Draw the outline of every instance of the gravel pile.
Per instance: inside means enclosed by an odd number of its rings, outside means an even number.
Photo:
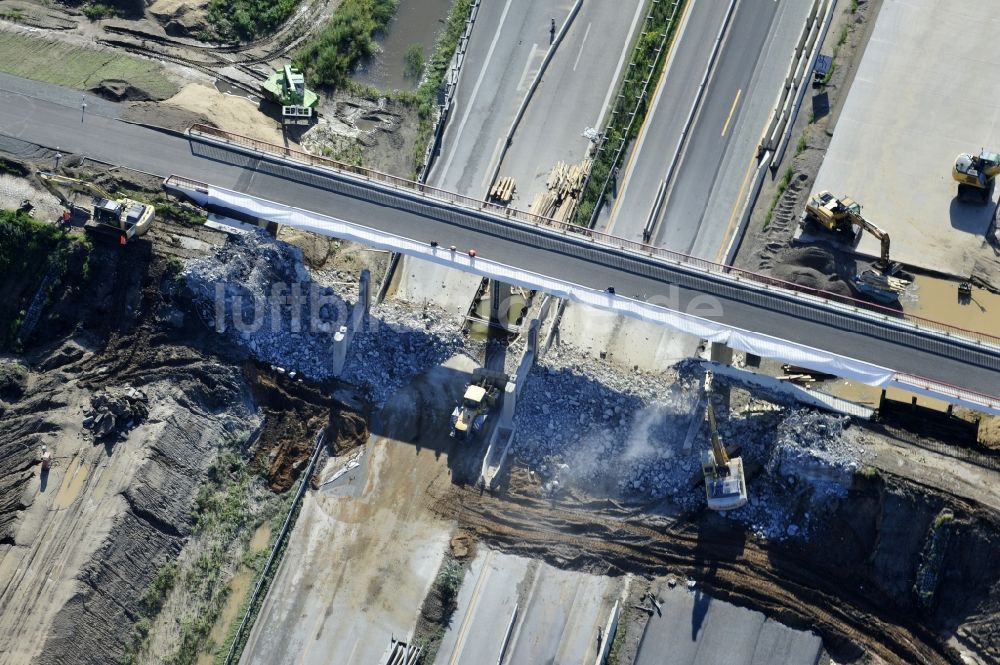
[[[539,475],[547,492],[571,485],[596,495],[615,495],[634,500],[666,500],[682,511],[705,506],[700,464],[710,440],[697,363],[681,363],[667,375],[631,374],[588,360],[564,347],[560,355],[549,355],[532,371],[518,404],[514,450],[520,462]],[[759,537],[773,539],[807,535],[818,514],[846,493],[864,452],[846,427],[850,419],[804,408],[761,401],[756,393],[750,408],[732,412],[717,402],[716,412],[720,435],[729,449],[738,449],[748,470],[762,469],[748,478],[749,504],[726,514]],[[716,376],[717,393],[728,392],[728,384]]]
[[[317,282],[305,267],[301,250],[260,232],[233,237],[211,255],[187,262],[184,275],[202,319],[217,331],[261,361],[318,380],[334,377],[333,337],[342,325],[351,326],[350,318],[354,303],[345,299],[358,289],[330,279],[330,274],[323,273]],[[429,307],[394,299],[374,308],[351,340],[346,363],[340,377],[364,390],[375,404],[380,404],[407,381],[460,351],[471,353],[469,344],[459,333],[462,321]]]

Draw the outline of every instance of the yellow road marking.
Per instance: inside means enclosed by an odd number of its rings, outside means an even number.
[[[725,136],[727,130],[735,111],[737,105],[741,95],[742,90],[738,89],[730,110],[725,122],[721,132],[721,136]]]
[[[627,182],[635,158],[639,151],[636,147],[641,144],[649,123],[656,109],[650,109],[645,118],[638,134],[625,169],[620,172],[622,183]],[[680,41],[680,34],[675,34],[668,49],[661,74],[650,100],[655,100],[669,68],[675,45]],[[610,233],[616,220],[616,211],[622,197],[618,196],[615,201],[609,216],[609,223],[604,232]],[[689,9],[695,2],[686,2],[678,26],[683,26]]]
[[[736,216],[741,206],[748,183],[752,173],[755,171],[756,158],[752,158],[745,175],[725,231],[722,243],[715,259],[716,264],[722,260],[722,256],[728,245],[730,236]]]

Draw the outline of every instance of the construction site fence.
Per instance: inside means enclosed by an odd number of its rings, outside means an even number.
[[[1000,337],[925,318],[871,302],[790,282],[771,276],[733,267],[640,242],[630,240],[480,199],[466,196],[374,170],[341,162],[295,149],[228,132],[217,128],[199,124],[190,127],[189,134],[192,138],[203,137],[246,148],[255,152],[332,171],[332,175],[348,176],[432,199],[475,212],[542,227],[583,238],[608,247],[698,269],[705,272],[770,289],[778,289],[826,304],[852,308],[874,318],[880,317],[885,321],[907,322],[919,330],[936,332],[959,341],[987,344],[1000,349]],[[202,183],[191,182],[193,187],[205,187]]]

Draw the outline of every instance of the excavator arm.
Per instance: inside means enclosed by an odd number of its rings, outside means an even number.
[[[83,190],[95,196],[109,200],[113,200],[114,197],[101,187],[92,183],[69,177],[47,172],[39,172],[38,176],[43,183],[66,205],[71,203],[59,187],[50,186],[53,184],[60,184],[72,189]]]
[[[881,263],[885,266],[890,265],[890,237],[888,233],[858,213],[852,213],[852,221],[865,231],[875,237],[880,241],[881,251]]]
[[[730,460],[728,453],[718,433],[714,410],[710,398],[707,403],[707,413],[710,427],[712,448],[717,468],[727,467]]]

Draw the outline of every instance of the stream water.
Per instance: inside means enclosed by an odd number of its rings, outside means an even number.
[[[384,31],[376,36],[377,52],[373,57],[359,64],[352,77],[356,82],[383,90],[414,90],[419,82],[419,77],[407,77],[405,70],[405,54],[412,45],[420,45],[425,63],[432,53],[435,43],[445,26],[452,0],[400,0],[395,16]]]

